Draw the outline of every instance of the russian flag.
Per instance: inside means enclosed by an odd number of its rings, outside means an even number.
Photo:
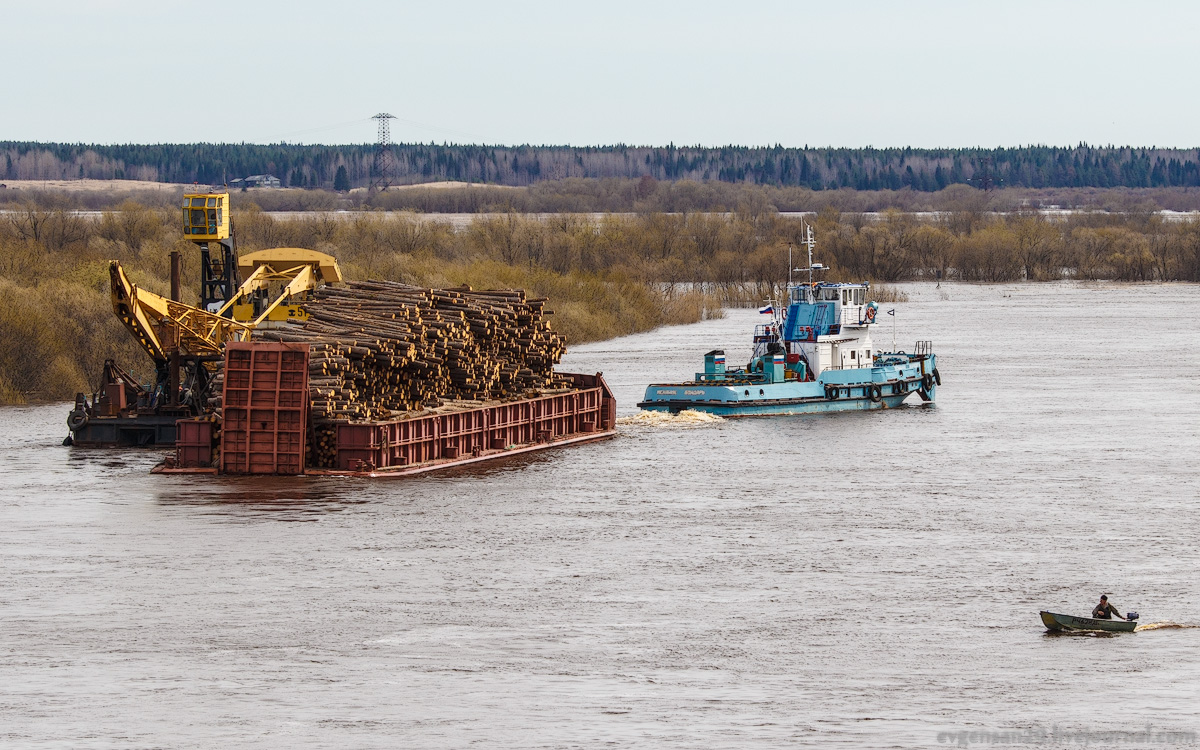
[[[774,310],[773,305],[769,305],[759,309],[759,314],[773,314]]]

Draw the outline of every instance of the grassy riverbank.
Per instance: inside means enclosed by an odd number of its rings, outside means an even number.
[[[283,246],[312,248],[337,256],[350,279],[391,279],[424,286],[470,285],[476,288],[522,288],[551,300],[554,326],[575,344],[718,316],[722,307],[761,304],[787,276],[788,245],[799,248],[802,232],[800,220],[782,217],[769,206],[758,204],[727,214],[698,213],[606,215],[597,220],[569,213],[540,218],[515,213],[480,217],[459,231],[431,215],[364,212],[345,219],[326,214],[277,218],[250,205],[234,213],[241,252]],[[146,379],[150,362],[113,316],[109,303],[107,261],[118,258],[136,284],[166,294],[169,250],[183,251],[185,301],[196,302],[198,252],[177,233],[177,211],[127,201],[119,209],[85,217],[58,204],[21,203],[0,218],[0,403],[69,398],[77,391],[91,391],[105,358],[113,358]],[[820,260],[831,268],[826,279],[896,281],[938,278],[988,282],[1073,278],[1139,281],[1200,281],[1200,223],[1168,220],[1153,212],[1079,213],[1052,219],[1036,213],[992,213],[978,200],[942,214],[920,215],[891,210],[876,218],[826,207],[815,220]]]

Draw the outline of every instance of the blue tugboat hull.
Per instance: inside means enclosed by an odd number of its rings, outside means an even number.
[[[700,411],[724,417],[785,415],[829,413],[849,411],[863,411],[897,407],[904,401],[906,397],[889,397],[877,402],[861,398],[849,400],[829,401],[819,400],[783,403],[765,400],[760,403],[752,402],[734,405],[722,405],[703,402],[643,402],[638,405],[644,410],[677,413],[684,410]]]
[[[640,409],[676,413],[685,410],[695,410],[726,417],[807,414],[872,410],[897,407],[915,393],[924,401],[934,401],[937,386],[924,373],[932,370],[933,362],[919,360],[903,366],[890,366],[827,371],[816,381],[789,381],[773,383],[734,379],[649,385],[639,405]]]

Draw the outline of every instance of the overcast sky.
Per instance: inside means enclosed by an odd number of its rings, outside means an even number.
[[[902,2],[604,1],[594,2],[307,2],[127,0],[0,0],[0,139],[105,143],[230,142],[362,143],[375,141],[375,112],[393,113],[392,141],[510,144],[762,145],[967,147],[1078,143],[1199,147],[1200,2]]]

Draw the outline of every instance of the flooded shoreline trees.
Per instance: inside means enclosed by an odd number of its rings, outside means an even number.
[[[394,280],[429,286],[518,287],[551,299],[554,326],[572,345],[720,315],[723,307],[755,305],[778,292],[787,275],[788,246],[800,250],[801,219],[781,215],[765,201],[747,201],[731,212],[529,215],[515,212],[481,215],[459,228],[430,214],[361,212],[345,216],[323,213],[276,216],[245,203],[234,215],[242,252],[278,246],[308,247],[337,256],[348,278]],[[195,249],[176,232],[176,210],[127,202],[118,209],[83,216],[56,203],[8,204],[0,217],[0,402],[64,398],[89,387],[105,357],[114,357],[138,371],[149,363],[109,310],[107,260],[120,260],[136,283],[164,295],[168,289],[168,252],[178,248],[185,258],[183,288],[193,296],[199,273]],[[1043,214],[1035,211],[993,212],[967,194],[955,210],[926,214],[890,210],[876,215],[825,208],[814,216],[820,261],[830,267],[830,280],[1007,282],[1079,279],[1143,282],[1200,281],[1200,222],[1168,219],[1155,212]]]
[[[777,211],[787,213],[814,213],[831,208],[843,213],[875,213],[893,209],[909,213],[946,212],[975,219],[984,214],[1034,210],[1133,213],[1200,211],[1200,187],[1023,188],[1014,186],[982,191],[966,184],[953,184],[937,191],[831,189],[681,180],[663,181],[646,176],[635,179],[618,178],[545,180],[526,187],[478,184],[435,182],[398,186],[371,196],[365,188],[352,188],[347,192],[317,187],[236,189],[230,197],[234,208],[255,205],[265,211],[412,211],[422,213],[716,213]],[[128,200],[153,208],[174,208],[185,186],[147,182],[78,181],[6,183],[0,180],[0,211],[30,203],[68,210],[113,210]],[[334,179],[343,190],[347,183]]]

